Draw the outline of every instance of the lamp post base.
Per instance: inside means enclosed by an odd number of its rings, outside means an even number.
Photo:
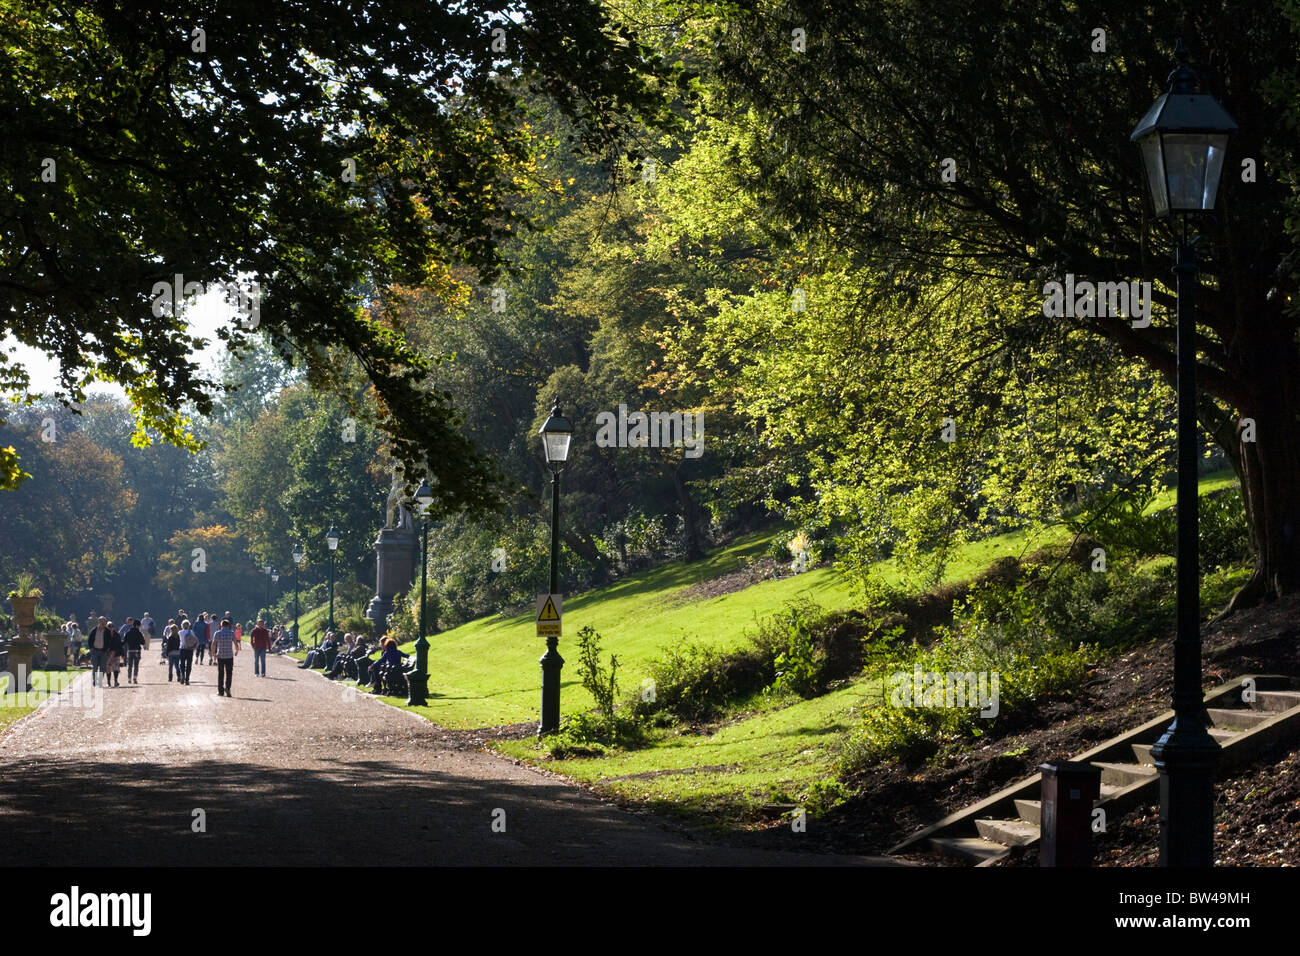
[[[542,671],[542,684],[541,717],[539,725],[538,737],[557,731],[559,727],[560,703],[560,676],[564,662],[558,651],[558,637],[547,637],[547,651],[539,660]]]
[[[428,670],[427,663],[429,643],[425,636],[421,635],[415,643],[416,660],[414,668],[411,673],[407,675],[409,690],[408,706],[427,706],[427,690]]]
[[[1153,762],[1160,775],[1160,865],[1168,867],[1211,867],[1214,861],[1214,780],[1221,749],[1200,718],[1177,717],[1151,751]]]

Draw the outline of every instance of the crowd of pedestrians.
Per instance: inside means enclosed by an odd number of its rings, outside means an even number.
[[[148,611],[139,619],[128,617],[120,628],[104,616],[88,615],[85,632],[74,615],[62,626],[74,664],[89,663],[93,686],[119,687],[123,663],[128,684],[138,684],[141,659],[156,638],[159,643],[160,663],[167,666],[168,680],[187,685],[191,683],[195,662],[216,667],[218,696],[230,697],[235,657],[240,653],[244,629],[228,611],[219,619],[211,612],[203,612],[192,618],[182,609],[161,628]],[[248,629],[255,677],[266,678],[266,656],[273,646],[281,646],[291,640],[291,630],[279,625],[270,630],[263,619]]]

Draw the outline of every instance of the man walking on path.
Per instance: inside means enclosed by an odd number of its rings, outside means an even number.
[[[265,677],[267,654],[271,646],[271,640],[270,633],[266,627],[264,620],[259,619],[256,625],[251,631],[250,642],[254,655],[254,670],[255,676]]]
[[[230,697],[234,658],[238,651],[238,644],[235,639],[235,632],[230,628],[230,619],[223,619],[221,626],[212,637],[212,654],[217,660],[217,675],[218,695]]]
[[[126,658],[128,677],[128,683],[139,683],[139,668],[142,652],[145,646],[145,638],[137,622],[128,617],[127,628],[123,636],[123,641]]]
[[[205,651],[207,647],[209,639],[209,626],[206,612],[200,614],[197,620],[193,622],[192,629],[197,637],[198,642],[195,653],[196,658],[201,665],[203,663]]]
[[[97,624],[87,636],[88,649],[91,661],[92,675],[92,686],[103,686],[103,679],[106,672],[107,655],[112,646],[112,632],[107,626],[106,617],[100,616]]]
[[[182,621],[182,628],[180,632],[180,660],[178,670],[178,678],[180,683],[188,685],[190,681],[190,675],[192,670],[194,654],[198,639],[189,621]]]

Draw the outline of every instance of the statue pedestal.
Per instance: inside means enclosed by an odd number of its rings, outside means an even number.
[[[419,549],[418,535],[413,529],[398,527],[381,529],[374,545],[377,563],[376,580],[376,593],[367,607],[366,617],[373,622],[373,637],[378,638],[387,631],[387,620],[393,609],[393,598],[398,594],[408,590],[411,584],[417,564]]]
[[[44,634],[47,645],[47,661],[46,670],[67,670],[66,642],[66,635],[61,632],[48,632]]]
[[[18,638],[8,643],[8,670],[11,676],[6,688],[6,693],[26,693],[30,688],[30,677],[32,670],[33,658],[38,646],[28,638]]]

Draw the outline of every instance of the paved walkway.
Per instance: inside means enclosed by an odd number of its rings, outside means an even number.
[[[215,695],[215,667],[195,664],[192,685],[169,683],[155,652],[146,652],[139,684],[103,689],[100,712],[66,703],[86,699],[87,672],[59,701],[50,701],[0,738],[0,841],[10,865],[402,865],[535,864],[728,865],[892,864],[875,858],[834,856],[715,846],[668,828],[646,814],[625,811],[561,780],[465,745],[461,736],[296,667],[289,658],[271,657],[268,678],[253,677],[251,652],[239,655],[230,699]],[[201,818],[207,832],[194,832]]]

